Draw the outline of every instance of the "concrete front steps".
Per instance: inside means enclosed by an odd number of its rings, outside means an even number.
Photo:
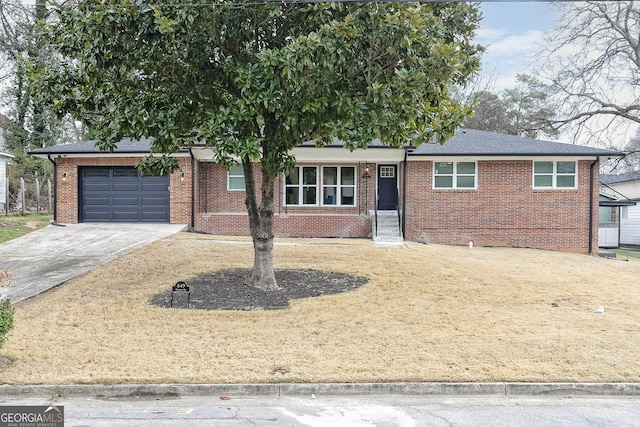
[[[376,228],[376,214],[374,211],[370,212],[372,220],[372,234],[374,243],[378,245],[397,246],[404,246],[404,239],[401,232],[399,221],[398,211],[396,210],[391,211],[385,210],[384,211],[378,210],[377,213],[377,231]]]

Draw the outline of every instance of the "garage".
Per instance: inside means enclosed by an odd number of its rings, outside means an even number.
[[[151,176],[141,174],[139,170],[134,167],[84,167],[79,169],[79,222],[169,222],[169,178],[165,176]]]

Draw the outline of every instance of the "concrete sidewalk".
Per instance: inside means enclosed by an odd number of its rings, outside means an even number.
[[[51,225],[16,239],[0,244],[0,271],[7,269],[10,275],[10,282],[0,289],[0,297],[10,298],[13,303],[18,302],[47,290],[129,252],[186,229],[186,225],[135,223],[122,224],[118,223],[101,224],[93,223],[63,225]]]

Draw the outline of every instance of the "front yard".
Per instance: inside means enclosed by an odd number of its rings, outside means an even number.
[[[0,214],[0,243],[16,238],[35,230],[43,227],[49,224],[53,217],[49,215],[32,214],[28,215],[8,215]]]
[[[640,260],[624,261],[529,249],[473,248],[408,243],[406,248],[375,247],[370,240],[322,239],[277,239],[275,255],[277,269],[313,269],[368,277],[368,283],[349,292],[294,301],[282,310],[218,311],[161,308],[148,302],[153,296],[167,291],[174,283],[214,270],[252,267],[252,248],[245,239],[218,241],[212,236],[182,233],[128,254],[41,296],[18,304],[14,329],[0,355],[14,361],[0,369],[3,384],[122,383],[380,382],[391,381],[578,381],[595,382],[640,381],[640,285]],[[604,307],[604,313],[596,313],[598,306]]]

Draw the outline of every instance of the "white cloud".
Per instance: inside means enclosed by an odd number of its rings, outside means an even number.
[[[497,91],[516,85],[516,74],[521,73],[536,74],[531,71],[539,58],[538,54],[541,46],[544,42],[545,32],[537,30],[530,30],[520,34],[509,34],[505,31],[497,29],[485,29],[481,37],[479,36],[475,41],[485,46],[486,50],[482,58],[482,67],[484,72],[492,75],[493,83]]]
[[[479,28],[476,33],[476,41],[481,44],[489,43],[495,40],[498,40],[506,35],[507,31],[502,29],[490,28]]]
[[[544,41],[544,34],[542,31],[534,30],[530,30],[523,34],[509,36],[489,44],[487,48],[487,53],[494,55],[512,55],[522,53],[531,53],[536,52]]]

